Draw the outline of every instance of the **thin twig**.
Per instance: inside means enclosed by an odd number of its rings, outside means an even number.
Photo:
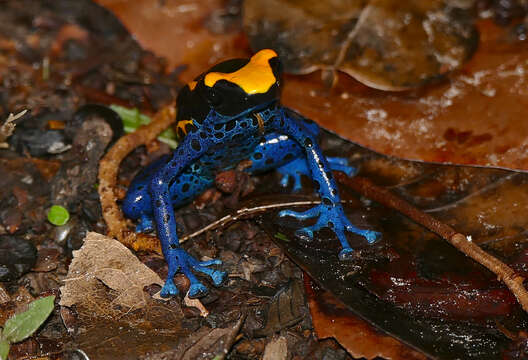
[[[268,211],[268,210],[286,207],[302,206],[309,205],[319,204],[321,200],[308,200],[306,201],[299,201],[278,203],[263,205],[259,205],[252,207],[244,207],[236,210],[232,213],[225,216],[209,224],[190,234],[184,236],[179,240],[180,244],[207,231],[226,226],[227,224],[245,217]]]
[[[383,205],[396,210],[440,236],[466,255],[496,274],[499,280],[503,281],[517,299],[519,303],[526,312],[528,312],[528,293],[523,284],[524,278],[518,274],[506,264],[483,250],[466,236],[458,232],[450,226],[441,222],[383,188],[374,184],[366,178],[358,177],[349,178],[344,174],[340,172],[334,172],[334,176],[338,182],[347,186],[366,197],[375,201]]]
[[[136,233],[128,229],[127,223],[117,203],[117,197],[115,193],[118,172],[120,164],[125,157],[137,147],[147,144],[155,139],[158,135],[175,121],[175,110],[174,103],[163,108],[155,114],[151,122],[148,124],[139,128],[134,132],[121,137],[100,161],[98,178],[99,182],[98,190],[103,211],[103,216],[108,228],[108,235],[116,238],[126,246],[138,250],[153,250],[161,254],[159,242],[156,237]]]

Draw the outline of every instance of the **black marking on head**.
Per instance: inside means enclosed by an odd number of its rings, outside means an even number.
[[[190,186],[190,184],[188,183],[184,183],[186,184],[183,184],[182,188],[182,192],[187,192],[189,190]]]
[[[310,138],[306,138],[304,142],[304,146],[307,147],[312,147],[313,145],[313,143],[311,139]]]
[[[322,200],[322,203],[326,206],[333,206],[333,202],[329,199],[326,197],[325,196]]]

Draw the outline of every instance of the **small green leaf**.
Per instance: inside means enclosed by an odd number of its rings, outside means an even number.
[[[67,209],[59,205],[53,205],[48,212],[48,221],[54,225],[59,226],[63,225],[67,223],[70,217],[69,213]]]
[[[3,338],[11,343],[15,343],[21,341],[30,336],[40,327],[54,309],[54,304],[55,296],[50,296],[38,299],[29,304],[28,309],[24,312],[15,315],[6,321],[3,332]]]
[[[283,234],[278,232],[278,233],[275,234],[274,237],[280,240],[287,242],[289,242],[289,240],[286,235]]]
[[[0,339],[0,360],[7,360],[8,355],[10,347],[10,345],[8,341],[3,339]]]
[[[120,116],[123,123],[125,133],[129,133],[134,132],[139,126],[148,124],[152,120],[147,115],[141,114],[137,108],[132,109],[117,105],[113,104],[109,106],[113,110]],[[172,148],[177,148],[176,134],[171,127],[160,134],[157,139],[162,142],[166,143],[168,145]]]

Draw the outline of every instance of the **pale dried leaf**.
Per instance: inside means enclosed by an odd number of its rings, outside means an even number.
[[[8,146],[4,141],[10,136],[11,136],[15,129],[15,126],[14,121],[18,119],[24,115],[27,111],[27,109],[16,114],[10,113],[8,117],[2,125],[0,125],[0,148],[7,148]]]
[[[263,360],[287,360],[287,341],[285,337],[281,336],[270,341],[266,346],[264,351]]]
[[[60,305],[67,306],[86,302],[88,296],[99,286],[99,280],[117,293],[117,297],[112,301],[116,304],[130,308],[140,308],[146,306],[148,294],[143,291],[144,287],[153,284],[163,285],[161,278],[153,271],[139,261],[133,253],[118,241],[94,232],[89,232],[81,249],[73,252],[74,257],[69,269],[65,284],[61,289],[61,298]]]

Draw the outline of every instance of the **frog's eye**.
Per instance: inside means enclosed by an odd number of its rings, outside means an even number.
[[[211,105],[217,107],[215,106],[219,106],[223,101],[222,96],[219,91],[213,88],[211,88],[208,93],[208,99]]]

